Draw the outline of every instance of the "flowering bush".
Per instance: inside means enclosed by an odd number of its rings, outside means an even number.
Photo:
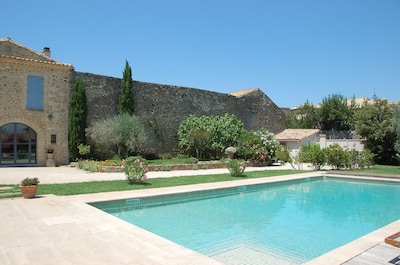
[[[246,163],[243,161],[238,160],[234,159],[229,159],[227,163],[227,167],[230,172],[231,175],[235,177],[241,177],[246,167]]]
[[[241,158],[248,160],[255,163],[263,163],[269,161],[275,154],[275,152],[279,146],[279,143],[274,139],[274,135],[266,130],[262,128],[256,131],[250,131],[242,135],[238,143],[238,153]]]
[[[148,164],[146,159],[139,157],[129,157],[126,159],[122,160],[122,166],[120,166],[124,169],[124,173],[126,174],[128,182],[131,184],[139,184],[144,183],[147,177],[146,174],[148,170]]]
[[[261,145],[267,150],[271,158],[275,156],[275,153],[279,146],[280,145],[278,141],[276,140],[275,139],[274,134],[263,128],[260,129],[254,132],[255,135],[259,136],[261,141]]]

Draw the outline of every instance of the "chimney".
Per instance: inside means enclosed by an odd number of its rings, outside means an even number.
[[[51,52],[49,47],[44,47],[43,50],[42,54],[50,58],[51,56]]]

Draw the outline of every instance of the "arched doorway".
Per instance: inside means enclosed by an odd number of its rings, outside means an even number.
[[[37,140],[36,134],[31,128],[23,124],[17,123],[10,123],[4,125],[0,127],[0,166],[7,166],[28,165],[37,163],[36,156],[36,145],[37,147],[36,138]]]

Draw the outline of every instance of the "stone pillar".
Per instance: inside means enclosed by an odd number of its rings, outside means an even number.
[[[47,167],[55,167],[54,153],[47,153],[47,157],[46,164]]]

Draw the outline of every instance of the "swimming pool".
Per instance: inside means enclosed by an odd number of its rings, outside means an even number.
[[[303,263],[396,220],[400,218],[400,208],[399,204],[400,200],[400,185],[395,183],[363,181],[349,179],[317,177],[284,182],[191,193],[143,198],[137,198],[115,201],[96,203],[92,205],[118,217],[179,244],[227,264],[238,264],[242,258],[247,264],[266,264]]]

